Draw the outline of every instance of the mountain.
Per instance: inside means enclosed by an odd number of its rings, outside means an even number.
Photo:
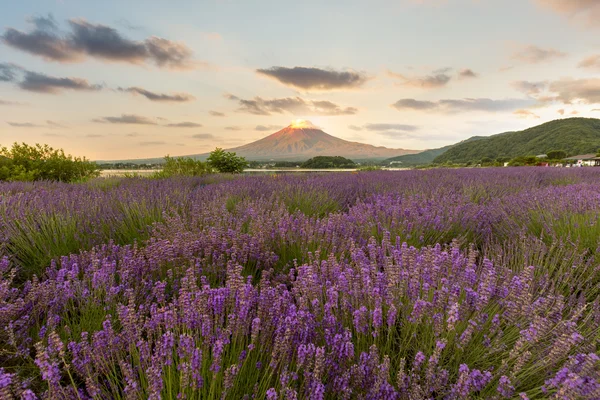
[[[419,153],[413,154],[407,154],[399,156],[393,157],[383,161],[387,163],[396,162],[400,162],[402,166],[410,166],[423,165],[432,163],[434,159],[442,154],[452,147],[454,145],[450,145],[439,148],[426,150]]]
[[[478,161],[485,157],[493,159],[501,157],[511,157],[544,154],[552,150],[564,150],[570,155],[594,153],[600,149],[600,119],[586,118],[569,118],[553,121],[521,131],[501,133],[473,141],[468,141],[455,145],[434,159],[434,163],[465,163],[471,161]]]
[[[226,149],[251,161],[304,161],[317,156],[341,156],[355,161],[364,160],[381,160],[391,157],[408,154],[416,154],[421,150],[394,149],[348,141],[329,135],[306,120],[296,120],[291,125],[260,140],[238,147]],[[140,164],[149,164],[162,163],[164,158],[154,158],[127,160],[96,160],[100,164],[105,163],[109,164],[121,162]],[[202,153],[183,156],[199,160],[206,160],[210,153]]]
[[[413,154],[408,154],[391,158],[384,160],[384,162],[401,162],[403,166],[413,166],[424,165],[433,163],[434,159],[439,156],[443,154],[450,149],[456,146],[467,142],[482,139],[486,137],[480,136],[475,136],[455,144],[433,149],[426,150],[419,153]]]
[[[295,161],[306,160],[316,156],[342,156],[353,160],[382,159],[400,155],[417,153],[418,151],[402,149],[393,149],[354,142],[344,140],[328,134],[307,121],[296,121],[289,126],[262,139],[239,147],[227,149],[249,160],[267,161],[272,160],[282,160]]]

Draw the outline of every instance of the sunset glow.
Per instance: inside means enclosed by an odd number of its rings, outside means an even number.
[[[297,129],[314,128],[315,126],[309,121],[301,119],[295,119],[290,125],[291,127]]]
[[[384,0],[376,4],[359,0],[344,2],[236,1],[157,3],[150,7],[143,0],[90,2],[32,0],[8,2],[0,14],[0,146],[14,142],[43,143],[95,160],[139,159],[208,153],[216,147],[231,149],[254,142],[287,126],[309,129],[311,119],[322,131],[345,140],[386,147],[420,150],[447,146],[469,138],[525,129],[552,120],[573,117],[600,118],[600,52],[597,41],[600,25],[600,5],[597,1],[545,0],[476,1],[472,0]],[[318,21],[307,30],[306,21]]]

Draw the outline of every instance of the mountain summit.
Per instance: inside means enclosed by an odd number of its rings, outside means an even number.
[[[236,148],[227,149],[249,160],[281,160],[292,161],[305,160],[317,156],[341,156],[355,160],[366,159],[383,159],[401,155],[419,153],[417,151],[402,149],[393,149],[354,142],[344,140],[328,134],[307,120],[295,120],[289,126],[262,139]]]

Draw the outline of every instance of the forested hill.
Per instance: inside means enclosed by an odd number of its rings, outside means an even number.
[[[479,136],[475,136],[463,141],[455,144],[433,149],[426,150],[422,152],[415,154],[409,154],[398,156],[385,160],[386,163],[397,161],[401,162],[403,166],[416,166],[420,165],[431,164],[434,160],[434,159],[447,151],[451,148],[466,142],[477,140],[481,139],[486,137]]]
[[[600,119],[588,118],[569,118],[553,121],[521,131],[502,133],[478,140],[465,142],[452,147],[442,154],[435,158],[434,163],[463,163],[480,160],[485,157],[495,159],[502,157],[511,157],[544,154],[552,150],[563,150],[569,155],[596,153],[600,148]]]

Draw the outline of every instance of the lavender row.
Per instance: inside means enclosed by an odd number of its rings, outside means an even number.
[[[600,398],[600,367],[598,355],[600,317],[597,219],[600,202],[600,173],[592,171],[516,170],[421,171],[305,176],[250,177],[222,182],[199,180],[127,180],[83,186],[49,184],[6,184],[1,188],[3,257],[0,268],[0,365],[0,398],[233,398],[292,399],[296,398],[433,399],[494,398]],[[29,248],[16,240],[38,230],[52,217],[50,236],[75,224],[81,251],[48,245],[55,253],[47,264],[33,265],[16,250]],[[113,227],[120,222],[144,233],[114,237]]]

